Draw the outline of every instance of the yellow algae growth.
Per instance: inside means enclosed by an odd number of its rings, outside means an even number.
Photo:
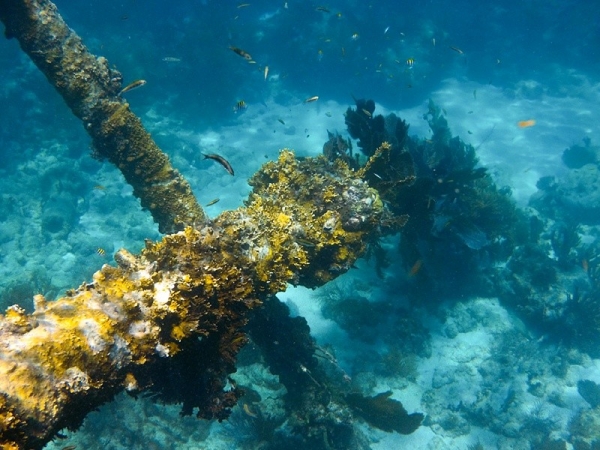
[[[367,242],[376,237],[383,210],[377,193],[350,171],[321,157],[298,161],[290,150],[283,150],[278,161],[268,163],[251,178],[253,190],[244,207],[223,213],[212,222],[199,229],[188,227],[155,243],[149,242],[138,257],[122,249],[114,255],[118,267],[106,265],[93,275],[93,281],[70,291],[60,300],[49,302],[39,295],[35,300],[35,312],[28,314],[18,307],[10,307],[0,319],[0,394],[0,445],[38,449],[59,430],[123,389],[142,390],[152,383],[152,365],[182,351],[184,343],[197,336],[210,337],[206,342],[216,339],[215,355],[208,357],[206,369],[223,381],[232,369],[236,353],[246,340],[242,327],[246,323],[248,311],[258,305],[266,296],[285,290],[289,283],[312,287],[321,285],[348,270],[364,251]],[[219,408],[198,412],[201,417],[225,417],[240,393],[234,391],[222,392],[222,382],[209,394],[222,398]]]

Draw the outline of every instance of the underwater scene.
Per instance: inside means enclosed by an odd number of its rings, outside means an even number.
[[[589,0],[430,0],[418,1],[144,0],[0,0],[0,103],[0,447],[4,449],[210,450],[241,449],[403,449],[600,450],[600,3]]]

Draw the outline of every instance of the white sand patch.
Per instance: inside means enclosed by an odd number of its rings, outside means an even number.
[[[524,205],[536,189],[535,185],[540,176],[560,174],[566,170],[560,158],[564,149],[581,141],[586,136],[595,140],[599,137],[594,121],[594,104],[583,98],[563,98],[543,96],[538,99],[523,99],[492,85],[448,79],[441,88],[430,95],[439,107],[444,109],[452,133],[476,148],[481,165],[488,168],[500,186],[509,185],[518,204]],[[213,199],[216,192],[222,197],[219,206],[211,209],[211,214],[239,205],[249,191],[246,181],[266,161],[276,159],[280,150],[286,148],[294,150],[298,156],[315,156],[321,154],[323,145],[327,140],[327,130],[347,136],[344,113],[349,105],[322,98],[313,103],[304,103],[304,98],[296,97],[287,104],[278,104],[272,98],[263,103],[249,105],[247,110],[237,115],[231,124],[197,133],[179,132],[180,137],[189,142],[196,157],[187,161],[191,174],[183,169],[202,203]],[[410,124],[410,134],[425,138],[432,134],[423,116],[427,111],[427,99],[419,105],[405,110],[391,110],[377,102],[375,113],[386,115],[393,112]],[[213,161],[202,160],[201,153],[216,153],[225,157],[234,167],[235,174],[233,178]],[[535,126],[520,129],[517,122],[532,119],[536,121]],[[234,198],[239,193],[239,202]]]
[[[586,136],[595,141],[599,138],[597,128],[594,124],[593,103],[583,98],[564,98],[543,96],[538,99],[519,99],[495,86],[448,79],[440,90],[433,92],[431,96],[438,106],[445,109],[452,134],[475,146],[482,166],[489,168],[500,185],[512,186],[514,198],[523,205],[536,190],[535,185],[540,176],[561,174],[565,169],[560,156],[567,147],[580,142]],[[519,128],[518,121],[535,119],[536,125],[528,128]],[[427,107],[425,102],[419,110],[425,112]],[[411,132],[415,128],[411,122]]]

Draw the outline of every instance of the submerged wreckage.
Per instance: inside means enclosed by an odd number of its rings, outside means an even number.
[[[0,318],[0,447],[7,449],[39,449],[63,428],[76,428],[88,413],[120,391],[140,392],[153,384],[155,371],[183,352],[201,350],[196,371],[201,371],[202,394],[188,401],[187,409],[198,408],[198,417],[225,419],[240,394],[235,387],[226,390],[227,375],[235,370],[235,356],[247,339],[243,327],[248,320],[248,312],[291,283],[312,287],[323,284],[348,270],[380,232],[381,225],[391,226],[377,193],[342,161],[331,162],[323,157],[298,161],[290,151],[282,151],[278,161],[265,164],[250,180],[253,190],[244,207],[224,213],[210,221],[196,201],[187,182],[172,166],[119,94],[122,87],[120,74],[109,66],[105,58],[92,56],[78,37],[65,23],[52,3],[45,0],[0,0],[0,15],[7,38],[14,38],[60,93],[92,138],[94,152],[117,166],[166,235],[161,242],[146,242],[146,248],[137,256],[121,249],[115,256],[117,267],[105,265],[93,275],[93,280],[67,292],[63,298],[50,302],[40,295],[34,298],[35,311],[28,315],[20,306],[11,306]]]

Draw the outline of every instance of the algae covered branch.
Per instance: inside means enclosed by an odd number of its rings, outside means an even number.
[[[3,394],[0,410],[2,426],[2,444],[14,448],[38,448],[64,426],[75,427],[88,412],[124,388],[134,393],[152,384],[152,366],[183,350],[190,338],[201,337],[205,390],[201,398],[193,399],[201,417],[224,419],[240,394],[234,389],[225,391],[226,375],[234,370],[235,355],[246,339],[241,327],[246,323],[246,314],[266,296],[285,289],[287,283],[317,286],[345,272],[364,251],[366,242],[376,235],[384,211],[377,193],[341,164],[332,166],[323,158],[298,162],[289,151],[283,151],[278,162],[267,163],[253,178],[254,189],[245,207],[225,213],[200,229],[188,228],[157,243],[149,243],[139,257],[122,250],[116,254],[117,267],[105,266],[95,274],[91,283],[86,283],[55,302],[48,302],[39,295],[35,302],[35,313],[28,315],[18,307],[10,308],[0,321],[0,390]]]
[[[0,0],[0,19],[4,24],[6,37],[17,39],[21,47],[57,90],[75,115],[82,121],[85,129],[91,137],[95,156],[107,159],[117,167],[134,190],[134,195],[140,199],[142,207],[149,210],[163,233],[178,231],[188,225],[203,221],[206,217],[195,198],[187,181],[172,167],[168,158],[158,147],[135,114],[130,111],[129,104],[118,95],[122,88],[122,77],[118,71],[110,68],[106,58],[95,56],[88,51],[77,34],[67,26],[52,2],[43,0]]]
[[[197,362],[185,369],[193,372],[198,385],[184,398],[162,392],[162,400],[182,403],[185,414],[195,410],[200,418],[225,420],[242,392],[228,382],[228,374],[235,371],[235,356],[247,340],[243,327],[250,318],[248,312],[291,283],[317,287],[346,272],[384,230],[403,222],[387,216],[378,193],[343,161],[329,161],[323,157],[298,161],[290,151],[282,151],[278,161],[265,164],[250,180],[253,190],[244,207],[223,213],[210,222],[196,201],[187,182],[174,168],[118,94],[122,90],[121,76],[104,58],[91,55],[78,37],[64,22],[51,2],[42,0],[0,0],[0,15],[7,38],[15,38],[65,100],[91,137],[95,155],[109,160],[120,169],[144,207],[150,211],[162,232],[172,233],[157,243],[149,242],[138,257],[122,249],[115,256],[117,267],[104,265],[93,278],[54,302],[36,295],[32,315],[15,305],[0,316],[0,447],[10,449],[40,448],[64,428],[76,429],[88,413],[123,390],[134,394],[156,385],[175,357],[192,351]],[[411,419],[417,427],[423,416],[415,414]]]

